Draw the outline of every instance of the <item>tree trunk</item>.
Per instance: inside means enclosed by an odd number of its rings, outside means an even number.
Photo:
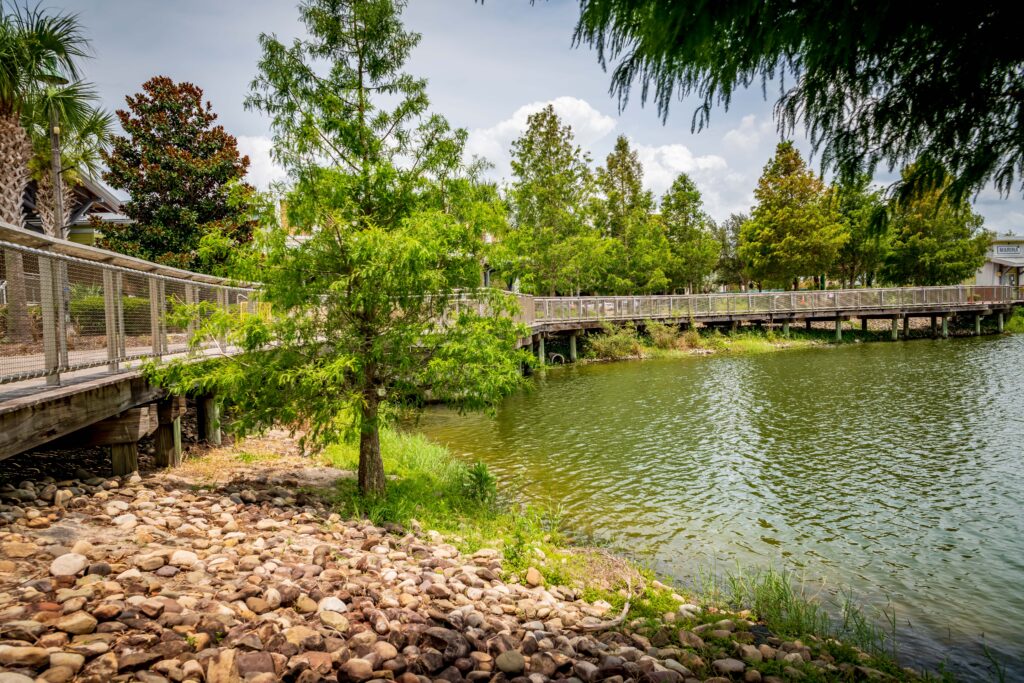
[[[380,447],[378,414],[379,400],[374,387],[364,393],[364,401],[361,408],[360,431],[360,444],[358,474],[359,491],[365,495],[382,495],[386,487],[383,462]]]
[[[71,213],[71,207],[74,197],[73,190],[66,183],[62,183],[62,187],[64,214],[59,222],[54,220],[54,203],[52,183],[48,176],[37,181],[36,209],[39,215],[46,234],[55,237],[65,239],[69,236],[65,232]]]
[[[21,125],[18,115],[0,116],[0,221],[16,227],[23,227],[24,218],[22,209],[25,189],[28,178],[28,162],[31,152],[31,145],[27,134]],[[8,302],[6,315],[7,339],[15,343],[32,343],[31,325],[27,305],[23,255],[19,252],[4,250],[5,276]]]

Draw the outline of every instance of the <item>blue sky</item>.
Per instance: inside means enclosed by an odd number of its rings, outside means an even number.
[[[662,193],[679,171],[690,173],[704,194],[709,213],[717,220],[752,206],[754,186],[779,137],[772,116],[773,91],[766,102],[759,87],[737,95],[728,110],[714,110],[710,127],[694,135],[689,128],[696,101],[676,102],[667,123],[663,124],[652,106],[642,107],[637,96],[620,115],[616,101],[608,95],[608,78],[589,49],[571,47],[571,36],[577,14],[577,0],[550,0],[531,6],[528,0],[489,0],[482,5],[469,0],[411,0],[405,14],[406,24],[423,37],[406,70],[428,79],[433,108],[469,131],[469,151],[485,156],[496,165],[495,178],[508,174],[508,145],[522,131],[527,115],[550,101],[575,130],[578,142],[590,152],[595,164],[603,160],[620,133],[630,138],[643,159],[647,186]],[[227,130],[238,137],[241,149],[251,157],[250,179],[261,187],[281,175],[269,159],[269,123],[265,117],[242,107],[260,53],[257,38],[264,31],[289,40],[301,32],[294,3],[286,0],[46,0],[49,7],[78,13],[93,42],[94,57],[86,66],[87,75],[97,86],[106,107],[116,109],[151,76],[160,74],[201,86]],[[1003,200],[992,191],[984,191],[975,204],[990,230],[1024,232],[1024,203],[1019,194]],[[806,153],[810,147],[798,132],[795,139]]]

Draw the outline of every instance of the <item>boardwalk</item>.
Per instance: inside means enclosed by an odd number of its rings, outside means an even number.
[[[175,327],[171,310],[175,303],[203,303],[209,308],[256,313],[258,290],[206,275],[183,271],[40,235],[0,224],[0,258],[4,317],[0,329],[0,459],[60,439],[76,439],[113,446],[165,429],[176,430],[179,407],[172,407],[159,390],[147,385],[138,369],[147,359],[172,359],[186,353],[189,328]],[[676,324],[733,327],[746,323],[779,326],[784,335],[795,321],[832,321],[839,336],[844,319],[890,319],[894,339],[912,317],[931,318],[933,327],[941,320],[943,332],[950,317],[970,317],[978,331],[983,316],[996,316],[999,322],[1024,298],[1019,288],[955,286],[668,296],[572,297],[519,297],[519,319],[530,331],[520,344],[534,347],[544,360],[544,339],[559,335],[569,336],[571,359],[575,359],[576,335],[607,324],[657,320]],[[201,350],[208,356],[230,354],[233,350],[212,341]],[[203,397],[199,404],[207,406],[207,429],[215,431],[215,403]],[[165,449],[172,449],[173,433],[162,439]],[[163,459],[173,462],[174,453],[166,452]],[[160,402],[154,411],[145,407]]]

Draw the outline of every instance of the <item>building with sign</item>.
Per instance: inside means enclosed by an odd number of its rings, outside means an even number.
[[[986,261],[976,275],[974,283],[978,285],[1006,285],[1017,286],[1021,284],[1024,273],[1024,235],[1018,235],[1010,233],[996,235],[986,257]]]

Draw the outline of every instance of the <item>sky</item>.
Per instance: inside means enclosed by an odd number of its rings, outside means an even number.
[[[627,136],[638,151],[645,169],[645,185],[660,196],[680,171],[689,174],[701,190],[708,213],[717,220],[751,208],[756,181],[780,138],[771,111],[777,91],[769,89],[767,100],[760,87],[736,94],[728,110],[714,109],[709,128],[691,132],[691,119],[698,103],[693,99],[675,102],[664,124],[651,103],[644,108],[636,95],[622,111],[607,89],[610,79],[588,47],[572,47],[572,34],[578,11],[577,0],[485,0],[410,0],[404,16],[407,27],[423,35],[405,70],[426,79],[433,110],[469,132],[467,153],[484,156],[495,165],[492,175],[498,182],[508,177],[510,143],[524,130],[527,116],[549,103],[573,128],[578,143],[589,153],[595,166],[603,162],[619,134]],[[92,41],[93,57],[85,66],[86,77],[96,85],[105,108],[116,109],[150,77],[160,74],[201,86],[226,130],[238,138],[241,151],[250,157],[250,182],[262,188],[285,176],[271,161],[270,121],[261,113],[244,110],[243,103],[260,57],[259,34],[268,32],[288,41],[304,32],[291,0],[44,0],[44,7],[76,13]],[[1024,201],[1018,193],[1005,200],[993,190],[984,190],[974,204],[990,230],[1024,232]],[[808,157],[811,148],[799,129],[792,137]],[[875,180],[884,184],[893,178],[882,172]]]

